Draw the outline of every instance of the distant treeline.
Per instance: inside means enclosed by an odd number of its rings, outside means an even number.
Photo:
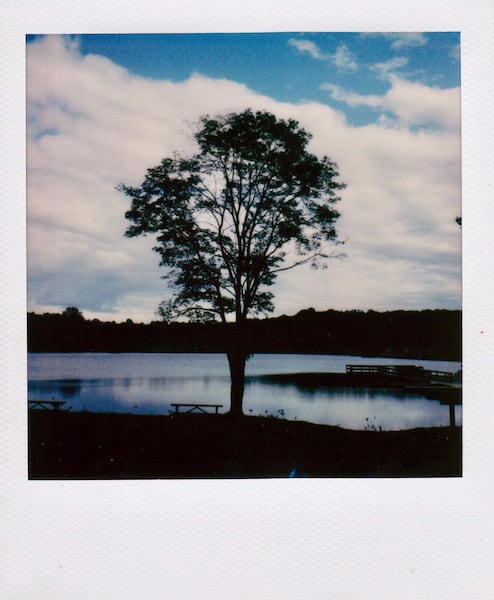
[[[294,316],[250,320],[240,333],[233,324],[210,323],[166,323],[158,321],[149,324],[135,323],[129,319],[125,323],[106,322],[85,319],[78,309],[72,307],[59,314],[44,314],[28,313],[28,351],[33,352],[224,352],[235,343],[240,343],[249,353],[311,353],[401,357],[461,361],[461,311],[437,310],[377,312],[349,311],[341,312],[332,310],[317,312],[313,309],[302,310]]]

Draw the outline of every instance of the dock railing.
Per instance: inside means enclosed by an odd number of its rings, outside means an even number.
[[[431,381],[442,383],[452,383],[454,378],[454,374],[450,372],[440,371],[429,371],[430,375]]]
[[[427,370],[420,366],[410,365],[374,365],[348,364],[346,367],[346,373],[352,375],[367,376],[371,376],[388,379],[398,379],[402,381],[410,381],[424,383],[451,383],[453,380],[453,373],[443,371],[431,370]]]

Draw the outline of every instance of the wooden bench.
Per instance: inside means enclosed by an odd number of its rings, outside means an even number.
[[[191,413],[194,411],[201,412],[205,414],[218,414],[218,409],[224,405],[220,404],[203,404],[195,403],[191,404],[185,403],[171,403],[171,406],[175,406],[175,414],[179,414],[181,406],[189,409],[185,410],[183,414]],[[214,408],[215,412],[213,413],[206,410],[210,408]]]
[[[28,403],[30,409],[38,408],[43,409],[52,409],[56,411],[60,410],[60,407],[67,403],[64,401],[56,401],[52,400],[48,401],[44,400],[29,400]]]

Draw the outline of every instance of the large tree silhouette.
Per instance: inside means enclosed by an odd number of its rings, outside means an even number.
[[[306,150],[311,137],[295,120],[282,120],[267,112],[248,111],[201,118],[194,133],[199,152],[188,158],[177,156],[163,159],[160,165],[149,169],[141,186],[136,188],[121,184],[118,189],[131,198],[131,207],[125,217],[131,221],[125,235],[156,234],[157,245],[154,249],[161,255],[161,265],[168,268],[165,276],[175,293],[171,299],[161,304],[160,313],[167,321],[181,316],[194,321],[209,320],[233,321],[236,334],[227,352],[231,376],[231,415],[242,415],[245,365],[249,350],[243,343],[242,327],[249,315],[268,313],[273,310],[271,286],[279,272],[307,263],[317,267],[332,255],[330,247],[338,242],[335,227],[339,214],[334,207],[339,199],[337,192],[346,186],[338,181],[337,165],[327,157],[318,158]]]

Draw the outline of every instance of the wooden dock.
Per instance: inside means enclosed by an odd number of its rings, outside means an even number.
[[[350,364],[345,366],[347,375],[355,377],[363,383],[371,382],[399,387],[415,393],[421,394],[432,400],[438,400],[442,404],[449,406],[450,427],[454,429],[456,425],[455,418],[455,405],[462,405],[462,385],[454,383],[454,374],[450,372],[434,370],[427,370],[420,366],[410,365],[354,365]]]
[[[434,370],[427,370],[420,366],[410,365],[371,365],[349,364],[346,367],[346,374],[355,376],[379,378],[395,380],[399,380],[404,382],[425,383],[452,383],[454,378],[454,374],[450,372]]]

